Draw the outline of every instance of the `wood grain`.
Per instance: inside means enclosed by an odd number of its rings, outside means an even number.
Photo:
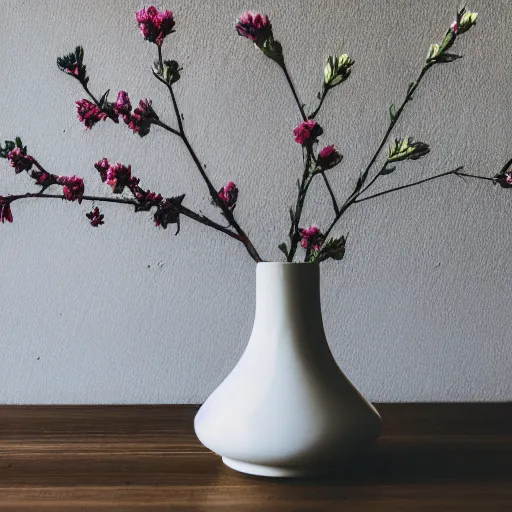
[[[348,467],[327,478],[308,480],[271,480],[241,475],[223,466],[219,458],[201,446],[194,436],[192,424],[196,406],[82,406],[0,407],[0,511],[99,511],[120,511],[127,512],[154,511],[327,512],[357,512],[512,511],[512,404],[383,404],[378,406],[385,422],[385,432],[376,449]]]

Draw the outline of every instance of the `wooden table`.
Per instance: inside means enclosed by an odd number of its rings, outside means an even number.
[[[123,511],[212,511],[267,512],[308,511],[363,512],[512,511],[512,404],[388,404],[378,406],[384,419],[385,433],[375,451],[344,472],[328,478],[313,480],[271,480],[241,475],[223,466],[219,458],[201,446],[194,436],[192,422],[196,406],[86,406],[0,407],[0,511],[72,511]]]

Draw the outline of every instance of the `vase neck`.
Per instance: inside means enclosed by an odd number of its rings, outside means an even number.
[[[256,293],[256,322],[262,321],[267,322],[271,319],[281,324],[286,324],[292,321],[295,325],[305,323],[309,325],[322,324],[320,298],[320,277],[319,266],[315,264],[299,264],[261,263],[257,266]]]

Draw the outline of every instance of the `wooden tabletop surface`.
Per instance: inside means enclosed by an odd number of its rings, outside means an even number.
[[[377,406],[383,417],[385,428],[384,434],[375,450],[344,471],[327,478],[308,480],[269,480],[239,474],[224,466],[219,458],[201,446],[194,435],[192,425],[196,406],[84,406],[0,407],[0,511],[70,511],[127,512],[156,511],[325,512],[405,512],[472,511],[485,512],[512,511],[512,404],[383,404]]]

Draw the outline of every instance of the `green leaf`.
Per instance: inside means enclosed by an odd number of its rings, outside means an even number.
[[[380,171],[380,175],[387,175],[392,173],[396,170],[396,166],[391,166],[385,165],[385,167]]]
[[[328,259],[340,260],[343,259],[345,252],[346,238],[342,236],[343,237],[337,238],[331,238],[325,242],[319,251],[314,251],[310,254],[309,258],[309,262],[319,263]]]
[[[7,140],[4,142],[4,146],[3,148],[0,143],[0,147],[0,158],[7,158],[9,153],[13,150],[16,146],[15,142]]]
[[[108,89],[101,97],[99,101],[100,106],[101,108],[104,107],[107,101],[108,96],[110,91],[110,89]]]
[[[453,44],[456,38],[454,31],[450,29],[451,30],[448,30],[441,44],[441,45],[440,49],[444,52],[450,48]]]
[[[454,54],[448,53],[444,53],[440,55],[435,59],[436,64],[437,63],[449,63],[459,59],[463,57],[462,56]]]
[[[283,53],[281,44],[270,35],[259,47],[264,54],[269,58],[273,60],[279,64],[282,64],[284,60],[283,57]]]
[[[347,53],[340,56],[332,55],[328,57],[324,70],[324,85],[330,88],[338,85],[347,80],[351,73],[351,67],[353,66],[354,62]]]
[[[165,82],[171,85],[176,82],[182,77],[180,73],[182,70],[177,61],[173,60],[165,60],[164,63],[161,75]]]
[[[280,251],[284,254],[287,259],[289,254],[289,252],[286,243],[282,242],[284,243],[279,244],[278,247]]]
[[[389,112],[391,123],[394,123],[396,118],[396,108],[395,104],[391,104],[390,109],[389,107]]]
[[[461,12],[462,16],[460,17],[458,35],[462,34],[466,32],[475,25],[477,20],[478,14],[473,12],[466,11],[463,8]]]
[[[406,160],[416,160],[430,152],[429,145],[422,142],[414,142],[412,137],[402,139],[397,138],[393,144],[389,146],[388,151],[387,163],[396,162]]]

